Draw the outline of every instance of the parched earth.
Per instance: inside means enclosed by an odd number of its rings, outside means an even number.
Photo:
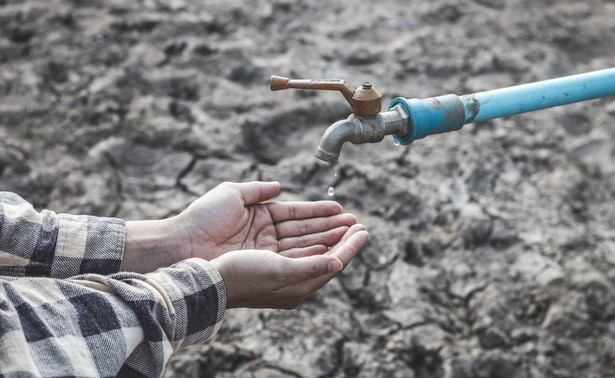
[[[615,377],[615,97],[607,98],[466,126],[459,132],[430,137],[399,148],[388,138],[378,144],[345,146],[335,170],[312,156],[324,129],[351,112],[340,94],[331,92],[269,91],[268,78],[273,74],[301,78],[342,78],[355,85],[369,80],[384,94],[385,106],[393,97],[423,97],[452,93],[462,94],[615,66],[615,1],[449,0],[418,1],[214,0],[0,0],[0,189],[18,192],[41,209],[136,219],[159,218],[174,214],[221,181],[278,180],[284,185],[279,200],[327,200],[327,187],[335,187],[335,199],[367,225],[372,237],[358,258],[338,277],[295,311],[230,310],[215,341],[181,350],[172,358],[166,375],[182,377]]]

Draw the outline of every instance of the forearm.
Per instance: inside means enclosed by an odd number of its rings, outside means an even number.
[[[0,316],[0,375],[18,372],[39,376],[113,376],[132,373],[149,376],[161,376],[164,366],[173,351],[182,346],[205,341],[216,333],[223,317],[226,304],[226,291],[219,274],[208,262],[198,259],[191,259],[151,274],[122,273],[106,276],[89,274],[66,280],[43,278],[0,278],[0,303],[4,303]]]
[[[57,214],[50,210],[37,211],[26,201],[14,193],[0,192],[0,275],[13,276],[30,276],[64,278],[86,273],[112,274],[118,271],[122,258],[125,232],[123,221],[119,219]]]
[[[123,261],[122,260],[121,270],[142,273],[152,272],[159,268],[169,266],[180,261],[191,257],[188,243],[183,242],[185,231],[179,226],[177,217],[161,220],[126,221],[126,232]]]

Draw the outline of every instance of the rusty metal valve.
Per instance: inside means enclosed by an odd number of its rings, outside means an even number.
[[[353,112],[347,119],[336,122],[326,130],[317,149],[316,155],[319,159],[331,163],[337,162],[343,143],[348,142],[355,144],[381,142],[386,135],[393,135],[398,138],[405,137],[409,131],[409,119],[400,106],[381,113],[382,95],[371,84],[366,82],[359,88],[355,89],[343,80],[296,80],[272,75],[270,83],[272,91],[292,88],[314,90],[329,90],[340,91],[351,107]]]
[[[382,95],[367,82],[360,87],[355,89],[344,80],[325,80],[293,79],[277,76],[271,76],[270,82],[272,91],[287,89],[327,90],[340,91],[346,100],[350,105],[354,114],[362,116],[372,116],[377,114],[381,111],[382,99]]]

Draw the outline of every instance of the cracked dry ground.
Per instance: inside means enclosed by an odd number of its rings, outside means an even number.
[[[338,277],[296,311],[229,310],[222,330],[213,342],[185,349],[173,356],[166,375],[190,377],[615,377],[615,99],[607,98],[464,127],[461,131],[417,141],[411,147],[395,147],[389,138],[376,145],[344,146],[336,178],[330,168],[312,156],[321,134],[328,125],[347,116],[350,110],[338,93],[268,92],[267,79],[272,74],[309,78],[344,78],[354,85],[370,80],[384,95],[385,105],[395,96],[422,97],[451,93],[461,94],[614,66],[615,54],[615,1],[462,0],[405,1],[193,0],[0,0],[0,189],[16,191],[40,208],[134,219],[157,218],[174,214],[221,181],[278,180],[285,186],[279,199],[326,199],[328,186],[335,186],[335,199],[367,225],[373,236],[359,257]]]

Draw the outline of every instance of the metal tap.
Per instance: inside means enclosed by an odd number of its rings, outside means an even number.
[[[313,90],[335,90],[340,91],[351,107],[353,112],[347,119],[336,122],[329,127],[324,133],[317,149],[316,155],[319,159],[333,164],[338,161],[343,142],[350,142],[354,144],[381,142],[386,135],[393,135],[397,138],[403,138],[409,133],[409,125],[408,116],[401,106],[396,106],[385,112],[381,112],[382,96],[370,83],[366,82],[359,88],[355,89],[343,80],[295,80],[277,76],[271,76],[271,91],[293,88]]]
[[[356,91],[343,80],[293,80],[272,76],[270,89],[275,90],[290,88],[340,90],[351,106],[354,112],[345,120],[334,123],[325,132],[317,150],[316,157],[334,164],[338,159],[343,142],[349,141],[355,144],[380,142],[386,135],[392,135],[397,144],[408,145],[414,141],[431,135],[460,130],[463,125],[583,101],[615,95],[615,67],[600,70],[460,96],[451,94],[423,99],[397,97],[390,103],[388,112],[380,112],[381,96],[368,82]]]

